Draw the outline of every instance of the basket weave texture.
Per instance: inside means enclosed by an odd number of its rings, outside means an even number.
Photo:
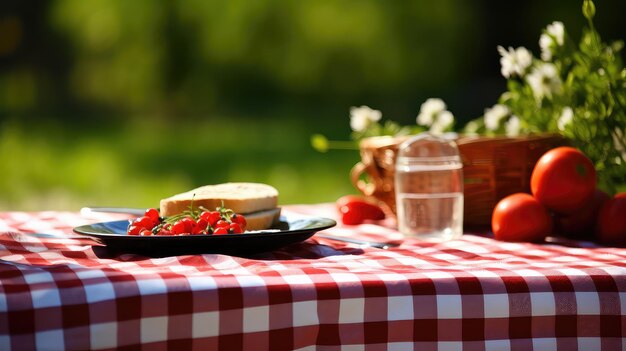
[[[510,138],[511,137],[461,137],[456,140],[463,163],[464,187],[464,226],[485,226],[490,224],[492,212],[497,202],[508,195],[519,192],[530,193],[530,177],[535,164],[544,153],[553,148],[567,144],[566,140],[560,136],[551,134]],[[399,145],[409,137],[374,137],[363,139],[360,144],[361,160],[351,170],[351,180],[355,187],[365,195],[374,197],[388,206],[394,214],[396,209],[394,186],[395,160]]]

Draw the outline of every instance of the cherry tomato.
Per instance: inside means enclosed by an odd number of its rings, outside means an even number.
[[[535,166],[531,176],[531,190],[536,199],[549,209],[562,214],[570,214],[581,208],[583,204],[591,199],[596,186],[596,173],[592,161],[580,151],[571,147],[559,147],[549,151],[542,156]]]
[[[140,232],[143,228],[140,227],[135,225],[130,225],[127,231],[128,235],[139,235]]]
[[[353,225],[362,224],[365,220],[364,214],[356,209],[354,209],[354,206],[350,204],[345,204],[347,205],[342,206],[339,210],[341,214],[341,220],[343,224],[349,225]]]
[[[194,226],[191,231],[191,234],[205,234],[207,229],[208,223],[205,219],[200,218]]]
[[[181,219],[185,226],[186,233],[191,233],[191,232],[196,225],[197,224],[195,220],[193,218],[189,217],[184,217],[186,218]]]
[[[142,228],[148,229],[152,229],[157,223],[154,222],[151,218],[146,216],[142,216],[134,220],[133,224],[132,225]]]
[[[209,225],[214,226],[215,226],[218,221],[222,220],[222,217],[220,212],[218,211],[211,211],[209,215]]]
[[[191,233],[196,223],[192,218],[188,217],[184,217],[173,224],[171,229],[172,233],[176,234],[180,234]]]
[[[180,234],[185,233],[185,224],[181,221],[180,220],[172,224],[171,228],[171,232],[174,234]]]
[[[165,236],[169,236],[174,235],[174,233],[168,229],[163,228],[156,234],[158,235]]]
[[[341,207],[353,203],[359,203],[355,206],[361,206],[361,210],[364,212],[366,219],[376,220],[380,220],[385,218],[385,214],[381,207],[379,206],[377,201],[367,197],[356,195],[345,195],[336,201],[337,208],[341,211]]]
[[[594,232],[599,211],[605,202],[610,199],[610,196],[602,190],[596,189],[591,200],[587,202],[579,209],[571,214],[565,215],[555,215],[554,219],[555,231],[570,238],[592,240],[595,236]]]
[[[220,227],[229,228],[227,227],[231,224],[224,220],[218,220],[215,224],[214,228],[222,228]]]
[[[233,214],[235,215],[231,216],[231,222],[236,223],[239,225],[243,233],[244,232],[247,225],[247,222],[244,216],[239,214]]]
[[[359,201],[375,203],[374,201],[370,201],[367,197],[359,195],[355,195],[349,194],[351,195],[347,195],[343,196],[336,200],[335,204],[336,204],[338,210],[343,206],[351,202]]]
[[[228,234],[228,228],[226,227],[218,227],[213,231],[213,235],[223,235]]]
[[[362,197],[354,195],[349,195],[339,198],[336,203],[341,214],[342,223],[349,225],[354,225],[363,223],[366,220],[381,220],[385,218],[385,214],[381,208],[374,203],[369,201]]]
[[[143,229],[139,234],[141,236],[151,236],[153,235],[152,231],[147,229]]]
[[[205,212],[201,213],[200,218],[204,218],[208,223],[211,227],[214,227],[217,222],[222,219],[219,211],[203,211]]]
[[[494,235],[497,240],[508,241],[518,241],[535,242],[542,241],[552,231],[552,221],[549,212],[539,201],[529,194],[521,193],[517,193],[506,197],[497,204],[492,215],[492,228]]]
[[[228,226],[227,230],[228,228],[229,233],[238,234],[240,234],[244,232],[238,223],[232,223]]]
[[[617,194],[617,195],[605,202],[600,210],[596,229],[599,240],[604,243],[613,245],[626,246],[626,192]]]
[[[199,218],[202,219],[206,220],[208,223],[210,212],[208,211],[204,211],[200,213]]]
[[[150,208],[146,210],[144,216],[148,217],[149,218],[156,224],[158,224],[160,221],[159,213],[156,209],[152,208]]]

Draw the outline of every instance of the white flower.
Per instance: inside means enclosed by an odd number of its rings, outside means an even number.
[[[573,119],[573,110],[569,107],[564,107],[562,111],[561,115],[558,120],[557,125],[559,130],[564,131],[566,126],[570,124],[572,124],[571,123]]]
[[[564,43],[564,39],[565,29],[563,23],[559,21],[556,21],[546,27],[546,32],[555,39],[557,45],[562,46]]]
[[[512,115],[506,123],[505,125],[506,135],[510,137],[517,136],[519,135],[520,129],[520,120],[517,116],[513,115]]]
[[[563,46],[564,42],[565,31],[564,26],[562,22],[556,21],[549,25],[548,25],[544,33],[540,37],[539,43],[541,50],[541,58],[546,61],[552,60],[553,53],[552,49],[554,44],[557,46]]]
[[[367,106],[363,106],[359,107],[351,107],[350,112],[350,125],[352,130],[357,132],[364,131],[371,123],[379,121],[381,119],[382,115],[381,111],[372,109]]]
[[[497,130],[499,126],[502,119],[510,114],[510,110],[506,105],[497,104],[490,108],[485,109],[484,117],[484,121],[486,129],[493,131]]]
[[[452,126],[453,122],[454,122],[454,118],[453,114],[449,111],[443,111],[438,113],[435,120],[430,127],[429,131],[434,134],[440,134],[447,129]]]
[[[541,34],[539,42],[539,44],[541,51],[541,56],[542,60],[546,61],[550,61],[552,58],[552,51],[551,46],[553,42],[553,40],[549,35],[545,34]]]
[[[560,93],[562,89],[562,82],[558,74],[556,66],[550,63],[543,63],[542,65],[535,67],[532,71],[526,78],[533,91],[534,96],[539,101],[544,97],[552,98],[553,93]]]
[[[506,78],[516,75],[522,77],[525,73],[526,69],[532,64],[532,55],[526,48],[522,47],[515,49],[509,47],[508,51],[501,46],[497,46],[498,51],[502,57],[500,59],[502,75]]]
[[[417,123],[421,125],[431,126],[435,120],[436,116],[440,113],[446,110],[446,106],[442,99],[436,98],[428,98],[421,106],[420,111],[417,117]]]

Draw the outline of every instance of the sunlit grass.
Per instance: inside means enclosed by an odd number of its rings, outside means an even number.
[[[233,181],[248,181],[269,183],[279,189],[281,204],[334,201],[338,196],[355,191],[348,179],[349,168],[358,160],[358,151],[339,151],[322,154],[312,149],[309,143],[310,134],[315,131],[315,123],[286,118],[266,120],[225,118],[181,123],[147,123],[141,119],[134,119],[118,127],[112,126],[81,128],[56,125],[43,125],[37,128],[23,124],[3,125],[0,134],[0,157],[4,170],[0,180],[0,210],[77,209],[86,205],[136,206],[158,206],[159,199],[202,185]]]

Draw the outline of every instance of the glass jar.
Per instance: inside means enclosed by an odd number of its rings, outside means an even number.
[[[395,168],[395,186],[398,224],[399,230],[406,236],[431,241],[442,241],[454,239],[460,237],[463,232],[463,177],[462,164],[457,145],[452,138],[441,137],[426,133],[422,133],[402,143],[399,148]]]

